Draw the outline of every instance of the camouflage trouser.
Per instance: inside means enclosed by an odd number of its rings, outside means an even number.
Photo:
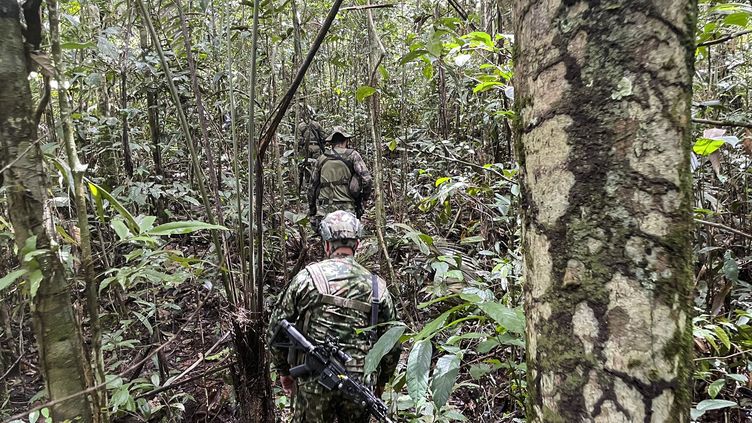
[[[367,423],[371,420],[367,409],[347,398],[337,391],[329,391],[315,381],[309,381],[298,385],[297,392],[293,406],[293,423],[343,423]]]

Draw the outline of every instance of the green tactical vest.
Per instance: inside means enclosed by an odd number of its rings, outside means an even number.
[[[360,193],[360,182],[358,178],[354,173],[352,155],[355,150],[349,149],[327,149],[324,154],[320,172],[320,184],[318,201],[319,205],[324,206],[332,205],[337,206],[341,209],[351,209]]]

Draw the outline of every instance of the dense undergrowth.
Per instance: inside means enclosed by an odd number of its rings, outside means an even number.
[[[388,53],[377,69],[368,69],[367,52],[361,49],[367,29],[364,11],[345,12],[334,26],[291,112],[286,116],[264,171],[267,185],[264,207],[265,306],[270,307],[293,271],[322,254],[305,217],[304,182],[299,184],[301,158],[294,128],[311,110],[326,128],[344,122],[356,132],[355,144],[374,171],[379,172],[383,180],[385,243],[388,256],[382,254],[374,229],[380,217],[369,203],[365,219],[369,234],[358,258],[389,279],[405,325],[393,325],[390,338],[405,341],[405,356],[385,396],[403,421],[524,421],[525,383],[522,251],[519,248],[519,191],[512,136],[513,105],[510,16],[506,2],[480,1],[481,7],[467,7],[475,29],[459,17],[456,9],[425,2],[408,2],[374,13],[379,33]],[[230,368],[234,360],[230,321],[247,318],[228,309],[223,272],[241,281],[247,272],[243,240],[247,245],[251,213],[247,193],[249,3],[203,1],[184,4],[199,70],[190,70],[174,3],[151,5],[193,135],[204,140],[200,170],[192,166],[175,113],[176,105],[168,99],[162,66],[129,2],[64,2],[63,35],[74,107],[72,117],[88,176],[89,224],[92,229],[101,304],[109,413],[113,421],[232,421],[237,414]],[[696,235],[695,410],[698,421],[748,421],[752,409],[752,204],[749,165],[752,158],[750,87],[752,84],[749,35],[735,36],[750,27],[751,8],[740,4],[701,4],[693,114],[698,119],[693,159]],[[29,315],[35,280],[29,275],[11,273],[29,263],[18,263],[2,187],[0,187],[0,419],[27,410],[45,400]],[[263,2],[256,121],[265,122],[326,11],[323,2]],[[49,176],[53,220],[61,257],[71,275],[79,270],[79,241],[69,173],[58,144],[58,109],[50,106],[40,128]],[[219,267],[196,183],[197,172],[215,178],[215,203],[227,235],[221,249],[230,265]],[[380,95],[382,140],[379,146],[371,139],[367,104],[371,95]],[[71,286],[85,339],[90,332],[82,284],[72,278]],[[197,77],[208,122],[203,136],[192,79]],[[290,402],[275,389],[275,405],[287,416]],[[384,167],[374,170],[373,156],[377,147],[384,158]],[[296,4],[300,29],[290,16]],[[30,79],[38,87],[43,78],[35,72]],[[45,409],[23,418],[35,422]],[[703,45],[733,34],[729,41]],[[369,86],[377,71],[382,82]]]

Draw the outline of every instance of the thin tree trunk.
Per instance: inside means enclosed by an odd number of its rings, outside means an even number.
[[[79,228],[79,245],[81,256],[81,265],[82,273],[86,286],[86,295],[91,335],[91,363],[94,373],[94,383],[99,384],[105,383],[105,373],[102,346],[102,332],[99,317],[99,285],[94,268],[94,263],[86,202],[86,189],[83,183],[83,179],[86,167],[80,163],[76,146],[73,136],[73,128],[70,105],[66,85],[65,66],[60,45],[59,16],[57,0],[48,0],[51,49],[58,82],[58,104],[64,144],[73,183],[72,189],[76,206],[77,223]],[[98,411],[93,417],[107,421],[107,399],[106,388],[95,391],[95,405]]]
[[[203,172],[195,143],[191,133],[191,129],[181,105],[180,98],[173,81],[173,75],[158,39],[158,36],[152,22],[150,14],[145,5],[143,0],[136,0],[144,24],[147,28],[153,41],[165,74],[168,87],[178,115],[178,120],[190,152],[191,164],[196,176],[196,182],[198,186],[207,220],[214,225],[216,221],[206,187]],[[223,271],[220,274],[224,290],[231,304],[237,304],[237,294],[227,273]],[[213,230],[211,234],[217,256],[217,264],[221,267],[226,266],[223,245],[217,232]]]
[[[248,203],[249,233],[253,234],[249,240],[249,247],[242,246],[247,253],[249,274],[243,276],[245,297],[245,306],[248,310],[253,308],[252,301],[259,293],[254,292],[256,285],[255,281],[256,271],[256,250],[263,247],[259,244],[255,244],[255,233],[262,229],[254,224],[255,207],[260,207],[261,201],[255,197],[255,183],[256,173],[260,170],[256,167],[257,159],[256,130],[255,110],[257,77],[257,59],[259,15],[260,0],[254,0],[252,35],[249,84],[248,148]]]
[[[157,97],[157,89],[154,85],[154,82],[147,69],[144,73],[146,81],[145,87],[147,104],[147,116],[149,128],[153,146],[152,159],[154,163],[154,171],[157,176],[163,176],[163,172],[161,160],[161,151],[159,139],[160,137],[159,111],[159,105]],[[144,62],[150,49],[149,44],[149,36],[144,25],[139,26],[139,39],[141,51],[141,57]]]
[[[18,4],[15,0],[0,0],[0,69],[0,163],[1,167],[13,163],[4,174],[4,183],[8,190],[9,213],[19,251],[35,237],[36,249],[44,252],[33,259],[39,271],[38,290],[32,300],[33,323],[39,351],[39,361],[49,398],[56,400],[84,390],[88,386],[85,369],[88,365],[82,347],[82,342],[75,319],[64,268],[57,254],[57,245],[52,243],[46,222],[49,218],[46,173],[43,167],[43,155],[36,141],[37,131],[32,119],[33,107],[27,75]],[[92,408],[86,395],[67,400],[52,407],[52,416],[57,422],[79,417],[86,421],[92,421]]]
[[[123,151],[124,167],[126,174],[129,178],[133,177],[134,168],[129,139],[129,121],[127,109],[128,105],[127,100],[127,71],[124,69],[121,73],[121,82],[120,86],[121,92],[121,104],[122,126],[122,133],[121,138]]]
[[[528,422],[689,422],[692,367],[691,178],[689,165],[690,119],[696,3],[692,0],[676,0],[665,4],[649,0],[562,4],[552,7],[547,3],[525,0],[516,3],[516,63],[517,150],[522,173],[523,222],[526,276],[525,299],[527,320]]]
[[[210,187],[213,195],[218,223],[223,224],[222,204],[219,191],[218,171],[215,164],[214,154],[212,153],[208,129],[208,123],[202,98],[202,94],[198,79],[195,61],[193,57],[191,35],[186,18],[181,5],[181,0],[176,0],[175,4],[179,15],[182,34],[186,51],[186,59],[188,64],[192,88],[195,98],[201,133],[201,141],[203,149],[206,155],[207,165],[207,172],[211,185]]]

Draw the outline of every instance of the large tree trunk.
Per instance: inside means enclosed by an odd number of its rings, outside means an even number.
[[[36,248],[46,252],[35,257],[43,276],[37,292],[33,299],[33,317],[40,358],[40,364],[50,400],[57,400],[86,389],[82,344],[75,320],[65,272],[57,254],[57,247],[50,240],[45,222],[44,212],[47,208],[46,175],[43,168],[42,153],[36,141],[36,128],[32,118],[33,108],[28,79],[19,15],[19,8],[16,0],[0,0],[0,61],[0,157],[6,160],[0,166],[11,165],[5,173],[5,183],[8,188],[9,211],[19,251],[31,237],[36,237]],[[59,403],[52,408],[53,417],[57,422],[82,416],[84,421],[91,421],[91,413],[86,395],[81,396]]]
[[[689,157],[691,79],[693,71],[693,40],[696,4],[693,0],[585,2],[519,0],[515,6],[516,34],[517,147],[523,176],[526,287],[528,391],[528,420],[532,422],[683,422],[689,420],[691,362],[691,234]]]

